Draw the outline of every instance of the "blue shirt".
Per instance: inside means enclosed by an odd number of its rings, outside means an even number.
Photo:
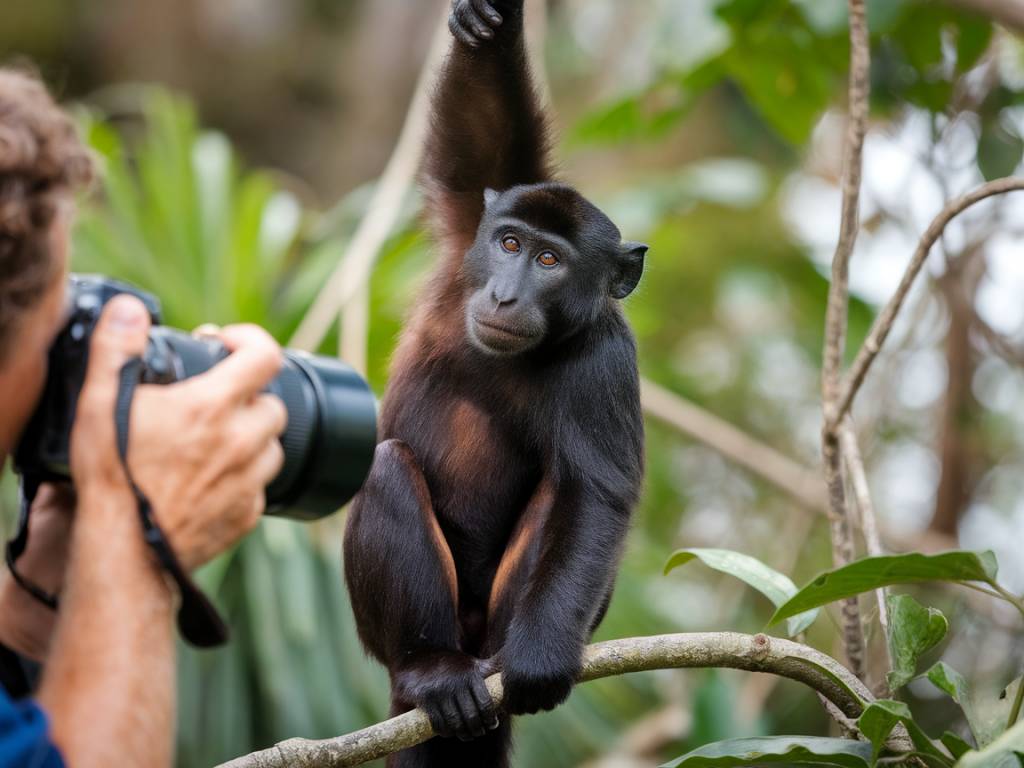
[[[64,763],[57,749],[50,740],[48,733],[48,722],[45,714],[36,703],[28,699],[13,701],[0,686],[0,768],[64,768]]]

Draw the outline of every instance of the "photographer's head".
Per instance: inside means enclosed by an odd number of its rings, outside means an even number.
[[[25,72],[0,68],[0,404],[0,466],[12,448],[39,396],[45,378],[47,351],[62,321],[70,228],[76,192],[89,186],[95,174],[91,156],[79,138],[72,120],[56,105],[40,81]]]

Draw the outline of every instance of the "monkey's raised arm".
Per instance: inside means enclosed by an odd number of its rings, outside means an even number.
[[[449,25],[455,39],[433,97],[431,129],[427,141],[422,178],[431,224],[445,252],[461,256],[473,242],[484,207],[484,191],[549,180],[547,124],[537,98],[529,70],[524,35],[523,10],[524,0],[454,0]]]

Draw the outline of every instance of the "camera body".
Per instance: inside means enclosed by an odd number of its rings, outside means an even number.
[[[359,490],[369,470],[376,444],[376,402],[365,381],[352,369],[337,360],[286,350],[283,369],[265,390],[282,398],[288,412],[288,424],[280,439],[286,456],[280,473],[267,488],[267,513],[308,520],[324,517],[345,505]],[[72,276],[68,283],[69,312],[67,322],[54,341],[49,354],[49,371],[41,399],[14,453],[15,471],[40,481],[70,479],[69,443],[78,397],[86,376],[90,338],[105,304],[117,294],[128,293],[140,299],[148,309],[153,323],[143,361],[141,384],[172,384],[210,369],[230,353],[216,339],[198,338],[161,324],[159,300],[130,285],[100,276]]]

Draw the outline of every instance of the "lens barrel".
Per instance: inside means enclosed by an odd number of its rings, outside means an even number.
[[[364,380],[352,368],[337,360],[285,349],[283,369],[265,390],[279,397],[285,405],[288,415],[287,426],[280,439],[284,453],[284,463],[278,475],[267,488],[267,513],[305,520],[317,519],[336,512],[358,492],[370,468],[376,444],[376,401]],[[170,383],[203,373],[226,357],[228,352],[218,340],[207,338],[198,338],[161,325],[152,329],[145,360],[147,373],[145,380],[154,383]]]

